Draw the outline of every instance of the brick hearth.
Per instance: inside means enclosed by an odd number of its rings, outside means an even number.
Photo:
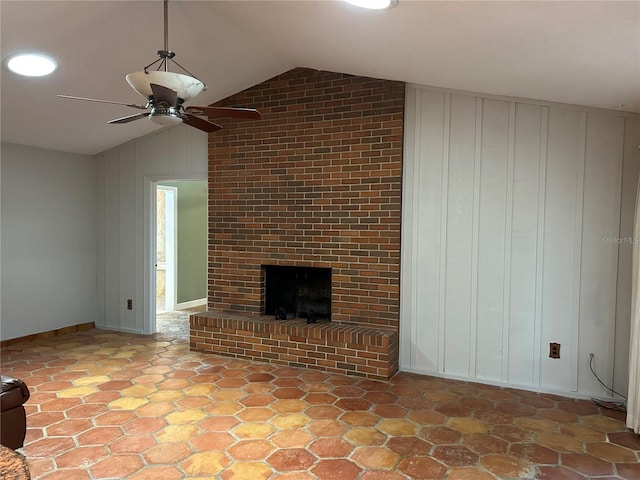
[[[218,354],[253,360],[267,360],[273,363],[318,369],[334,373],[349,374],[388,380],[398,369],[398,332],[387,329],[369,328],[342,323],[326,322],[310,325],[301,319],[274,321],[272,316],[253,316],[226,314],[222,312],[206,312],[191,316],[191,345],[193,350],[203,352],[214,352]]]
[[[238,328],[233,332],[223,332],[211,315],[191,317],[191,348],[225,354],[246,355],[199,340],[210,334],[209,340],[225,335],[257,336],[265,319],[256,320],[264,313],[264,265],[332,268],[331,325],[304,326],[310,346],[314,331],[324,332],[322,341],[330,342],[341,328],[365,328],[376,338],[389,340],[387,365],[370,375],[389,376],[397,370],[397,336],[399,321],[399,278],[404,83],[298,68],[221,101],[221,106],[244,106],[258,108],[264,116],[260,121],[215,120],[225,128],[209,137],[209,217],[208,308],[221,322],[225,317],[221,313],[249,321],[255,328]],[[275,352],[292,364],[300,364],[300,356],[276,351],[283,345],[264,343],[260,358],[274,360]],[[358,359],[356,342],[347,342]],[[305,350],[304,341],[296,342],[294,349]],[[290,329],[297,332],[298,326],[293,322]]]

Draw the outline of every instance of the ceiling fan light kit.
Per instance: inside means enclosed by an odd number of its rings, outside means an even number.
[[[244,108],[186,106],[182,104],[194,98],[206,89],[206,85],[174,60],[175,53],[168,49],[168,0],[164,0],[164,49],[157,51],[158,59],[144,67],[143,71],[134,72],[127,75],[126,80],[135,91],[147,99],[146,106],[118,102],[63,95],[57,95],[63,98],[121,105],[149,111],[108,121],[109,125],[127,123],[143,118],[148,118],[155,123],[161,125],[174,125],[183,123],[209,133],[221,130],[221,126],[197,116],[202,115],[210,117],[227,117],[243,119],[260,119],[261,115],[257,110]],[[187,75],[168,71],[168,67],[170,62],[182,69]],[[149,67],[157,64],[157,70],[149,71]]]
[[[206,86],[196,78],[181,74],[167,71],[152,71],[148,72],[140,71],[126,75],[126,79],[130,86],[139,94],[147,98],[153,96],[151,84],[157,84],[173,90],[177,93],[178,98],[186,102],[196,97]]]
[[[172,113],[156,113],[152,112],[149,116],[149,119],[153,122],[160,125],[167,126],[171,126],[183,123],[183,119],[178,114]]]

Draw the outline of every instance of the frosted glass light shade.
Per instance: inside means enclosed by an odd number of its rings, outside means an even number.
[[[133,89],[146,98],[152,96],[151,83],[157,84],[173,90],[177,92],[178,98],[187,101],[197,96],[204,89],[204,84],[200,81],[192,77],[174,72],[156,71],[151,71],[147,73],[141,71],[128,74],[126,79]]]
[[[166,115],[162,114],[160,115],[153,115],[149,116],[150,120],[155,123],[160,125],[167,126],[175,125],[179,124],[183,122],[182,118],[172,115]]]

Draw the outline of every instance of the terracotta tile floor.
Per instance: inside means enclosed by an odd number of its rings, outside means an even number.
[[[29,430],[24,450],[34,479],[61,480],[92,479],[172,480],[183,479],[266,480],[535,479],[640,479],[640,438],[624,429],[622,413],[598,409],[592,402],[402,373],[388,383],[189,352],[187,341],[158,335],[149,337],[93,330],[37,342],[12,346],[2,352],[2,372],[25,379],[33,394],[27,405]]]

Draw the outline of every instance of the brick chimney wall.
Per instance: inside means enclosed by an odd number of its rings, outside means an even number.
[[[399,322],[399,280],[404,83],[298,68],[259,84],[222,101],[218,106],[242,106],[260,109],[262,120],[211,119],[225,128],[209,136],[209,180],[208,309],[245,315],[260,315],[264,312],[262,264],[332,268],[332,321],[398,331]]]

